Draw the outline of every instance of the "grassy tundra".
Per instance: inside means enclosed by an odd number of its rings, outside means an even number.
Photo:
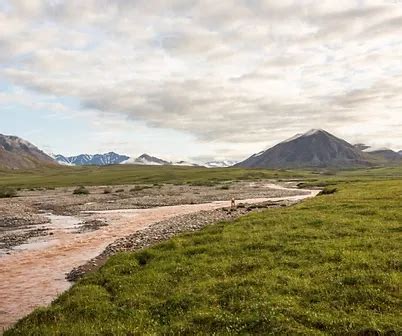
[[[254,169],[228,168],[224,169],[220,168],[214,169],[191,167],[169,166],[112,165],[114,166],[90,166],[46,168],[26,171],[22,170],[0,170],[0,187],[31,188],[46,188],[80,186],[136,184],[157,184],[162,183],[207,185],[232,180],[282,179],[302,179],[312,186],[319,181],[335,182],[349,181],[402,179],[402,167],[378,168],[341,171],[281,170]]]
[[[301,171],[273,170],[250,170],[234,168],[224,169],[213,169],[189,167],[171,166],[150,166],[128,165],[115,165],[113,166],[100,166],[66,167],[48,168],[26,171],[20,171],[0,170],[0,187],[6,187],[8,186],[26,188],[41,187],[63,187],[83,185],[111,185],[134,184],[151,184],[160,183],[183,184],[187,183],[192,184],[211,184],[231,180],[244,180],[267,179],[290,178],[303,178],[313,175],[310,173]]]
[[[212,225],[199,232],[176,237],[159,245],[136,252],[119,254],[113,257],[96,273],[90,274],[57,299],[50,307],[36,310],[4,335],[114,335],[201,334],[346,335],[397,335],[402,333],[401,307],[402,261],[402,180],[400,167],[386,170],[352,171],[324,176],[325,183],[336,187],[336,193],[319,196],[293,207],[276,209],[248,215],[232,222],[223,222]],[[237,170],[203,170],[209,177],[251,174],[256,172]],[[201,178],[197,169],[191,172],[194,181]],[[309,183],[324,184],[314,178]]]

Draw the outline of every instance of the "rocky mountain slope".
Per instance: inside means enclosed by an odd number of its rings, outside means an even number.
[[[54,159],[29,142],[16,136],[9,136],[0,134],[0,168],[15,169],[30,169],[45,166],[53,166],[58,164]]]
[[[238,167],[257,168],[292,168],[315,167],[337,167],[341,168],[351,167],[368,166],[372,164],[368,155],[359,150],[349,143],[321,129],[313,129],[303,134],[298,134],[289,139],[282,142],[269,149],[253,155],[244,161],[237,164]]]

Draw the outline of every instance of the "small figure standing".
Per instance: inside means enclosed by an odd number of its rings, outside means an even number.
[[[231,200],[231,208],[234,209],[236,208],[235,200],[233,197]]]

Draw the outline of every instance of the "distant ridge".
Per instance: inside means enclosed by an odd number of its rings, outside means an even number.
[[[344,140],[338,138],[324,130],[320,129],[312,129],[303,134],[298,134],[278,144],[273,147],[254,155],[236,165],[237,167],[256,168],[293,168],[316,167],[355,167],[368,166],[372,165],[369,156],[360,150]]]
[[[220,168],[231,167],[238,163],[238,161],[230,160],[224,160],[220,161],[210,161],[205,163],[205,166],[208,168]]]
[[[67,157],[60,154],[56,155],[55,158],[60,164],[67,165],[106,165],[119,164],[126,160],[130,158],[127,156],[118,154],[113,152],[108,153],[91,155],[87,154],[82,154],[77,156],[73,156]]]
[[[0,134],[0,167],[10,169],[31,169],[46,166],[54,166],[58,164],[54,159],[29,142],[19,137]]]
[[[365,152],[382,159],[389,161],[401,161],[402,159],[402,158],[401,154],[390,149],[384,148],[385,149],[369,150],[371,151],[365,150]]]
[[[156,157],[147,154],[143,154],[136,158],[130,158],[120,163],[125,164],[133,164],[152,165],[167,165],[171,163],[169,162]]]
[[[104,166],[103,165],[123,164],[146,165],[169,165],[180,166],[197,167],[218,168],[229,167],[234,165],[236,161],[227,160],[221,161],[211,161],[204,164],[198,164],[187,161],[168,161],[145,153],[137,157],[131,157],[113,152],[102,154],[82,154],[75,156],[66,156],[59,154],[54,156],[58,163],[65,165],[75,166],[96,165]]]

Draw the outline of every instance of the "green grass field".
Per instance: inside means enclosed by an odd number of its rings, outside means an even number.
[[[60,297],[49,308],[39,309],[21,321],[4,335],[224,335],[238,334],[279,335],[402,335],[402,300],[401,296],[402,274],[402,188],[401,167],[387,170],[352,171],[319,177],[327,183],[336,184],[337,193],[317,197],[293,207],[267,210],[261,213],[250,214],[235,221],[214,224],[199,232],[180,236],[156,246],[134,253],[119,254],[111,258],[101,270],[89,275]],[[228,170],[208,173],[215,177],[227,174]],[[194,176],[202,177],[202,173],[194,171]]]
[[[148,166],[126,165],[116,165],[114,166],[105,166],[67,167],[47,168],[27,171],[7,170],[0,171],[0,187],[10,186],[15,187],[29,188],[36,187],[61,187],[83,185],[106,185],[129,184],[147,184],[162,183],[183,184],[187,183],[200,184],[217,183],[222,181],[235,180],[269,179],[288,178],[302,178],[311,176],[311,173],[300,171],[274,170],[250,170],[233,168],[225,169],[212,169],[188,167],[170,166]]]
[[[282,179],[304,179],[309,186],[321,181],[336,183],[343,181],[361,181],[402,179],[402,166],[385,168],[383,167],[368,169],[338,171],[318,170],[283,170],[249,169],[230,168],[222,169],[213,169],[172,166],[148,166],[126,165],[116,165],[114,166],[100,166],[68,167],[46,168],[26,171],[14,170],[0,170],[0,187],[32,188],[39,187],[43,188],[50,187],[69,187],[83,185],[151,184],[165,183],[180,184],[212,184],[230,180]]]

